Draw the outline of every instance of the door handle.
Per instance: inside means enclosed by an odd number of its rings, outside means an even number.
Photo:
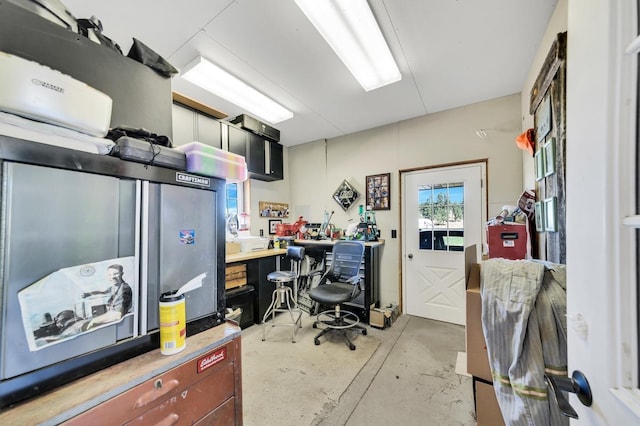
[[[409,259],[412,259],[413,258],[413,254],[411,253],[409,253],[408,256]]]
[[[582,404],[588,407],[592,405],[592,395],[589,383],[584,375],[581,371],[577,370],[572,373],[572,378],[545,375],[546,380],[554,392],[556,400],[561,411],[564,415],[578,420],[578,415],[570,404],[568,400],[561,391],[565,391],[575,393]]]

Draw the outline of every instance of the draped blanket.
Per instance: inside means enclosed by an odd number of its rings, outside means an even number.
[[[551,388],[546,385],[545,374],[567,377],[566,302],[566,266],[529,260],[509,260],[496,258],[484,261],[481,271],[482,323],[495,392],[505,421],[508,425],[569,425],[568,418],[561,414]]]

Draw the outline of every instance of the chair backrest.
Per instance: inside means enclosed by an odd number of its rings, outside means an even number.
[[[305,255],[305,248],[300,246],[288,246],[286,256],[290,259],[291,263],[291,273],[295,276],[297,280],[300,275],[301,269],[301,265]]]
[[[300,261],[304,258],[305,252],[305,248],[301,246],[288,246],[286,256],[290,258],[291,260],[296,261]]]
[[[327,272],[328,278],[332,281],[345,281],[359,274],[360,267],[364,253],[365,248],[363,242],[353,241],[338,241],[334,246],[332,252],[332,259],[330,268]]]

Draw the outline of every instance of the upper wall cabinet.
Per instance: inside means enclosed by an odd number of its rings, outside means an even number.
[[[265,164],[269,166],[268,171],[269,176],[272,177],[272,180],[280,180],[284,178],[283,161],[283,147],[281,144],[271,141],[265,141],[267,151],[266,155]]]
[[[173,145],[178,146],[191,142],[196,141],[222,149],[245,157],[250,178],[265,181],[283,180],[284,176],[283,169],[283,146],[278,143],[252,133],[235,124],[218,120],[227,117],[225,113],[216,110],[178,93],[174,92],[173,97],[174,102],[172,107]]]
[[[209,116],[182,105],[178,103],[174,103],[172,108],[173,140],[173,145],[177,146],[196,141],[219,148],[222,148],[221,124],[218,120]]]
[[[256,135],[252,133],[248,133],[247,146],[248,154],[247,159],[249,172],[254,174],[254,178],[259,180],[270,181],[281,180],[284,178],[283,167],[283,147],[279,143],[271,141],[261,136]]]
[[[283,149],[282,145],[268,140],[262,137],[246,131],[232,124],[228,125],[228,150],[236,154],[245,156],[250,178],[266,181],[282,180],[284,178],[283,167]]]
[[[227,149],[231,152],[245,157],[247,160],[249,171],[251,171],[249,167],[249,162],[247,158],[247,143],[248,133],[238,127],[231,125],[223,124],[223,135],[227,135],[228,144]]]

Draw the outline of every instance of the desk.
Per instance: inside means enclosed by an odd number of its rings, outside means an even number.
[[[269,249],[243,253],[239,253],[225,256],[227,265],[235,263],[245,263],[247,271],[247,284],[254,286],[254,299],[253,318],[254,322],[260,324],[262,320],[267,308],[271,302],[272,294],[275,289],[275,283],[268,281],[266,277],[270,273],[278,269],[279,261],[286,255],[287,249]]]
[[[361,321],[368,323],[370,306],[379,307],[380,287],[380,261],[382,249],[384,246],[384,240],[373,242],[364,242],[365,248],[362,271],[364,282],[364,290],[357,299],[352,302],[345,303],[345,309],[350,310],[357,314]],[[338,240],[294,240],[293,244],[305,247],[305,253],[311,255],[314,253],[332,252],[333,247]]]

